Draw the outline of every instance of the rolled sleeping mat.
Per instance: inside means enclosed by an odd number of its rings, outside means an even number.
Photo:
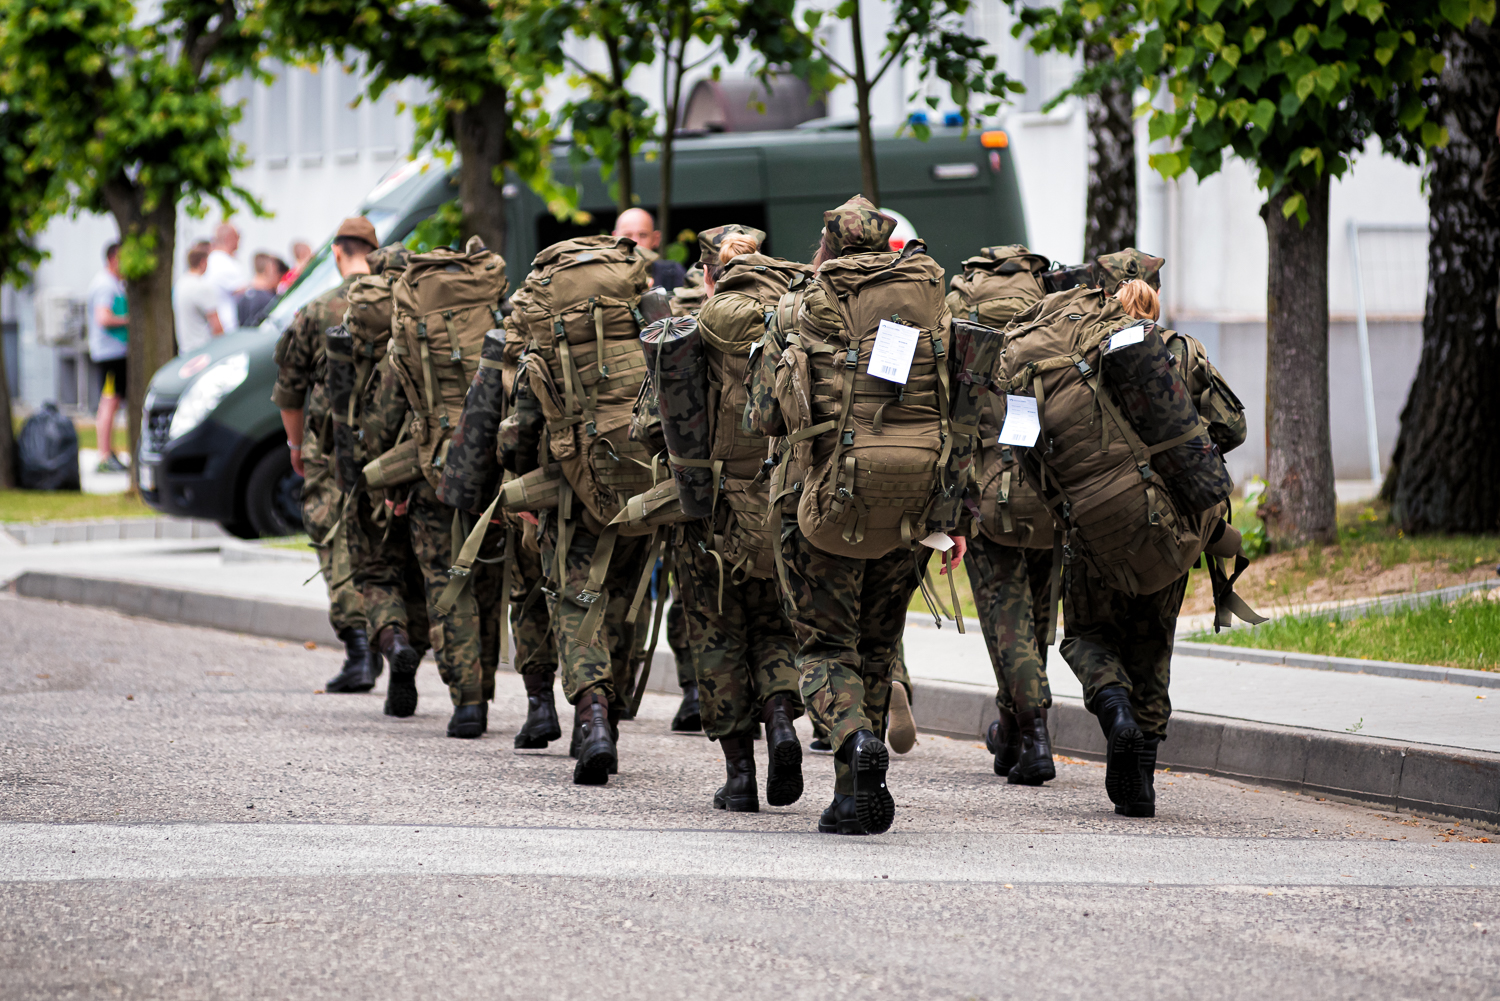
[[[649,324],[640,334],[648,369],[657,383],[657,403],[673,476],[677,480],[682,511],[690,518],[705,518],[712,512],[715,495],[714,471],[708,464],[712,447],[712,436],[707,363],[696,319],[691,317],[668,317]]]
[[[531,363],[523,355],[522,367],[516,376],[514,409],[507,422],[515,422],[506,426],[501,446],[506,456],[504,462],[505,468],[518,475],[525,475],[540,466],[541,440],[546,423],[546,417],[526,375],[525,365]]]
[[[1175,360],[1154,323],[1142,320],[1112,334],[1101,355],[1102,377],[1119,402],[1123,413],[1147,446],[1172,445],[1152,455],[1150,463],[1185,514],[1195,515],[1228,500],[1234,484],[1217,446],[1209,436]]]
[[[952,324],[951,349],[949,363],[951,389],[950,420],[954,428],[953,442],[946,469],[945,484],[959,494],[970,477],[978,445],[978,426],[986,395],[994,381],[994,375],[999,366],[1004,343],[1004,333],[994,328],[967,320],[955,319]],[[955,494],[953,518],[957,518],[957,498]],[[954,526],[942,526],[945,531]]]
[[[1050,294],[1081,286],[1098,287],[1100,283],[1099,270],[1096,262],[1078,265],[1058,267],[1044,272],[1040,275],[1045,291]]]
[[[355,444],[353,427],[348,423],[350,403],[354,392],[355,370],[353,355],[353,337],[340,325],[325,330],[326,386],[330,399],[330,407],[333,420],[333,451],[335,463],[335,475],[339,489],[344,492],[351,490],[357,481],[359,471],[355,461]]]
[[[466,394],[463,411],[452,433],[437,495],[448,506],[475,513],[482,512],[493,498],[500,482],[501,469],[497,454],[497,436],[504,410],[505,396],[501,365],[506,341],[504,330],[492,329],[485,334],[481,352],[481,361]]]

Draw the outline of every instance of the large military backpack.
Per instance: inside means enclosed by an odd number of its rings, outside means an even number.
[[[603,530],[627,499],[653,485],[651,457],[645,445],[630,438],[631,417],[646,370],[638,338],[643,318],[637,306],[650,281],[645,259],[629,239],[599,236],[564,241],[546,248],[535,258],[523,289],[515,296],[509,323],[529,344],[528,380],[546,424],[546,447],[540,465],[557,464],[569,487],[559,495],[560,517],[572,520],[572,497],[582,502],[585,527],[594,534]]]
[[[1129,594],[1151,594],[1183,576],[1196,562],[1223,509],[1183,512],[1153,461],[1176,441],[1149,446],[1124,413],[1114,386],[1103,375],[1105,354],[1117,334],[1129,342],[1141,322],[1125,314],[1118,301],[1098,289],[1080,287],[1049,295],[1007,332],[1003,376],[1008,393],[1033,400],[1040,427],[1027,457],[1039,477],[1040,494],[1062,523],[1070,527],[1074,552],[1111,587]]]
[[[879,558],[898,548],[916,546],[937,527],[952,526],[962,484],[944,483],[956,432],[950,421],[951,318],[943,298],[941,269],[915,240],[899,253],[860,253],[824,263],[796,312],[795,326],[775,372],[775,393],[790,452],[773,477],[773,504],[798,491],[792,478],[802,471],[797,523],[809,543],[825,552],[859,558]]]
[[[443,248],[411,257],[405,271],[392,286],[390,364],[402,386],[411,410],[410,440],[415,442],[416,465],[434,489],[439,488],[448,443],[461,415],[466,393],[479,364],[486,333],[501,324],[500,303],[508,287],[503,259],[473,237],[463,252]]]
[[[984,247],[979,253],[963,262],[963,273],[952,279],[948,302],[951,314],[1003,330],[1016,314],[1040,299],[1045,293],[1040,276],[1048,267],[1048,259],[1030,252],[1024,245]]]

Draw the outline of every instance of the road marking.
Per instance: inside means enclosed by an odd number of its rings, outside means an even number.
[[[1193,838],[1099,834],[893,834],[875,838],[741,832],[242,823],[238,824],[92,825],[0,824],[0,882],[115,879],[158,880],[239,877],[420,875],[573,876],[598,869],[597,860],[608,859],[607,874],[615,878],[732,878],[819,881],[867,880],[889,874],[890,880],[1026,884],[1204,885],[1219,886],[1500,886],[1500,852],[1492,845],[1456,843],[1425,847],[1397,842],[1243,838]],[[1421,872],[1408,870],[1420,852]]]

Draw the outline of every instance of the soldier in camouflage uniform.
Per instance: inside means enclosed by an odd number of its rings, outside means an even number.
[[[508,530],[514,533],[512,551],[515,555],[512,590],[509,599],[513,650],[512,663],[523,679],[528,696],[528,717],[514,739],[516,748],[541,749],[561,736],[560,723],[556,712],[554,690],[558,662],[547,602],[540,589],[544,576],[535,524],[518,519]]]
[[[302,500],[304,526],[318,553],[321,571],[330,593],[330,623],[346,647],[346,660],[339,674],[325,685],[328,692],[361,692],[371,690],[382,665],[378,654],[370,647],[363,599],[353,580],[347,540],[341,528],[345,497],[337,487],[332,459],[332,423],[326,386],[325,331],[341,323],[347,306],[343,295],[356,276],[370,273],[367,258],[378,242],[373,226],[361,216],[344,220],[331,248],[341,276],[341,284],[305,305],[281,336],[274,355],[278,370],[271,400],[280,408],[295,471],[304,477]]]

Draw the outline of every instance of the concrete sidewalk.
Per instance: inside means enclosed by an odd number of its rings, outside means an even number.
[[[1464,684],[1306,669],[1294,666],[1179,654],[1173,662],[1174,721],[1160,759],[1166,765],[1500,825],[1500,693]],[[0,547],[0,578],[24,596],[106,607],[151,618],[298,641],[335,642],[326,617],[326,596],[313,555],[218,539],[150,540]],[[928,618],[912,615],[906,635],[906,656],[915,687],[914,710],[921,729],[972,740],[982,734],[995,715],[993,673],[976,621],[960,636],[951,623],[935,629]],[[1092,716],[1083,709],[1079,684],[1054,647],[1048,660],[1054,698],[1051,726],[1059,753],[1097,757],[1104,746]],[[649,688],[675,691],[675,669],[663,642],[657,653]]]

